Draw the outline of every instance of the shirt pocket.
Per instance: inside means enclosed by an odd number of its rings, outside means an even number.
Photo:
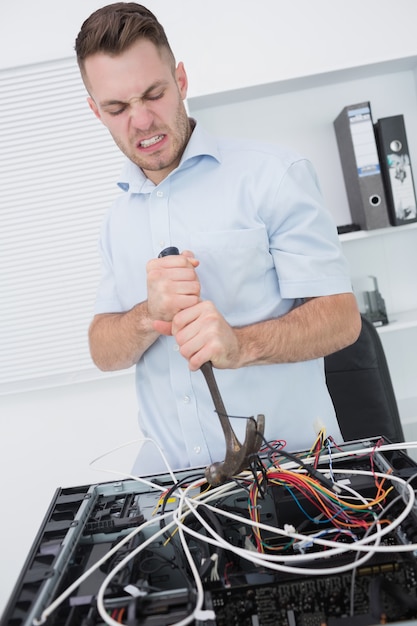
[[[247,321],[245,312],[253,311],[263,307],[266,293],[267,278],[274,269],[273,259],[270,253],[268,236],[264,226],[253,228],[225,231],[205,232],[199,232],[191,234],[191,249],[200,263],[197,271],[200,277],[202,298],[212,300],[230,323],[243,323]]]

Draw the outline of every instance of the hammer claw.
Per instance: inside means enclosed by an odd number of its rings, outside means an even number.
[[[207,362],[201,366],[201,370],[206,380],[225,436],[226,450],[225,460],[222,462],[216,462],[207,467],[205,473],[207,482],[214,486],[222,484],[236,475],[249,466],[252,460],[253,456],[257,454],[262,443],[263,439],[265,420],[263,415],[258,415],[258,419],[250,418],[247,423],[244,443],[241,444],[235,434],[224,406],[213,372],[211,363]]]

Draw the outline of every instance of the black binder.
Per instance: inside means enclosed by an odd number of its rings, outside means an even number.
[[[345,107],[334,121],[334,126],[341,162],[349,205],[353,222],[365,230],[382,228],[390,225],[387,203],[378,154],[370,104],[369,102],[363,102]]]
[[[406,134],[405,124],[403,114],[379,119],[375,125],[375,129],[381,167],[391,223],[395,226],[417,221],[416,196]]]

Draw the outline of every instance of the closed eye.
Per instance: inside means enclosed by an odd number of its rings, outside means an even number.
[[[160,99],[164,96],[164,92],[158,92],[160,93],[146,95],[144,99],[146,99],[150,101],[155,101]]]
[[[108,114],[112,116],[116,116],[121,114],[122,113],[126,110],[126,108],[125,106],[116,110],[111,110],[107,111]]]
[[[110,101],[101,104],[101,108],[103,112],[111,116],[116,116],[124,112],[129,104],[121,101]]]
[[[135,100],[150,101],[156,101],[163,98],[166,90],[165,85],[157,84],[159,85],[154,85],[144,92],[141,98],[134,98],[128,102],[124,102],[115,100],[110,100],[106,101],[101,104],[101,108],[109,115],[114,117],[119,115],[126,111],[126,109],[130,106],[131,102]]]

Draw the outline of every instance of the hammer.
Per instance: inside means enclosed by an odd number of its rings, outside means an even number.
[[[205,475],[207,482],[213,486],[217,486],[226,482],[243,470],[249,467],[254,457],[258,452],[262,444],[265,424],[265,415],[258,415],[256,420],[252,417],[248,418],[244,443],[240,443],[232,427],[214,376],[212,364],[208,361],[200,367],[207,384],[225,437],[226,453],[224,461],[213,463],[206,468]],[[160,252],[159,257],[180,254],[177,247],[168,247]]]

